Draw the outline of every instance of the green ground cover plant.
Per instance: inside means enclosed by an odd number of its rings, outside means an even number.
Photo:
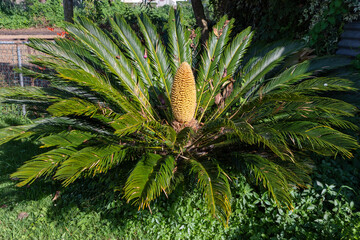
[[[112,33],[106,33],[88,19],[82,18],[75,24],[67,24],[66,30],[69,34],[68,39],[57,39],[53,42],[34,39],[28,45],[48,55],[34,57],[32,62],[40,67],[35,70],[26,69],[23,74],[51,81],[51,88],[1,88],[2,101],[28,104],[44,111],[44,118],[19,126],[3,128],[0,132],[1,144],[31,137],[39,140],[43,151],[20,167],[11,177],[21,180],[17,186],[28,186],[39,178],[54,179],[66,187],[77,180],[96,178],[108,182],[107,186],[116,190],[138,209],[149,208],[150,213],[154,211],[153,202],[160,197],[169,197],[183,186],[197,186],[204,199],[198,203],[206,205],[209,215],[215,217],[227,226],[232,215],[232,201],[238,201],[241,197],[232,198],[231,183],[244,177],[261,192],[266,188],[273,203],[266,199],[270,206],[287,207],[293,210],[293,187],[305,187],[311,183],[310,174],[312,162],[307,154],[311,152],[326,156],[353,157],[352,151],[358,147],[356,139],[340,131],[342,129],[356,130],[357,126],[343,118],[353,116],[355,107],[343,101],[329,97],[324,93],[353,90],[351,81],[339,78],[322,77],[321,72],[344,65],[347,61],[337,58],[322,58],[303,62],[289,60],[305,46],[300,42],[271,45],[262,50],[254,51],[243,58],[254,34],[249,27],[230,39],[233,22],[224,17],[214,26],[206,45],[199,44],[199,31],[190,32],[183,23],[181,12],[170,9],[166,36],[163,40],[147,16],[143,15],[137,19],[141,39],[131,28],[124,18],[119,15],[110,21]],[[172,82],[174,78],[184,82],[192,79],[192,68],[195,74],[194,90],[196,95],[192,120],[182,120],[174,109],[184,109],[188,113],[187,97],[180,101],[172,97],[178,90]],[[188,96],[188,83],[184,88],[180,88],[180,96]],[[178,67],[188,65],[186,74],[178,74]]]
[[[27,188],[18,188],[15,181],[10,179],[10,175],[26,160],[31,159],[32,155],[41,153],[40,145],[30,140],[23,140],[18,142],[6,144],[0,147],[0,230],[2,239],[82,239],[86,238],[97,239],[330,239],[358,239],[360,229],[359,194],[359,167],[355,163],[360,161],[345,161],[340,165],[338,160],[323,158],[316,159],[317,172],[314,176],[313,187],[305,190],[293,190],[294,207],[292,211],[277,208],[276,203],[264,192],[259,192],[242,177],[236,179],[230,184],[235,197],[232,202],[233,214],[230,220],[229,227],[224,229],[221,223],[207,215],[200,193],[194,187],[190,190],[180,189],[169,195],[169,199],[162,197],[155,201],[152,214],[148,211],[138,211],[131,206],[117,193],[108,188],[108,182],[81,180],[65,189],[58,184],[50,181],[40,181]],[[17,217],[24,211],[29,215],[21,220]],[[52,202],[56,191],[61,191],[60,197]]]

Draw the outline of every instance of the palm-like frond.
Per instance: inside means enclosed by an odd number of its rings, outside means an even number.
[[[191,172],[197,175],[198,182],[199,186],[203,193],[205,200],[207,203],[210,212],[214,217],[219,216],[226,226],[228,223],[231,212],[231,193],[229,184],[228,179],[226,175],[222,169],[216,164],[210,162],[206,162],[202,163],[198,161],[194,160],[190,160],[189,163],[191,166]]]
[[[206,47],[201,55],[201,63],[198,71],[196,75],[196,80],[197,88],[200,93],[197,100],[197,108],[195,112],[195,116],[197,116],[200,108],[204,112],[208,106],[208,102],[210,97],[217,89],[215,90],[212,82],[220,77],[218,72],[216,74],[216,67],[218,64],[225,46],[228,42],[232,24],[229,24],[229,22],[224,16],[214,27],[215,30],[211,33],[208,42],[206,42],[207,47]],[[198,119],[200,122],[204,114],[202,113]]]
[[[111,145],[104,147],[87,147],[83,148],[75,153],[71,154],[71,156],[62,162],[54,177],[55,179],[62,180],[63,185],[66,186],[73,182],[77,179],[83,175],[94,175],[100,173],[106,173],[110,169],[118,164],[122,162],[126,155],[126,147],[119,145]]]
[[[139,209],[141,208],[150,207],[150,202],[160,195],[162,191],[167,194],[168,189],[172,176],[173,178],[174,170],[176,165],[173,156],[163,156],[156,154],[152,154],[150,153],[145,155],[140,159],[131,173],[125,185],[124,192],[125,190],[125,196],[128,202],[133,201],[135,202],[133,203],[139,205]]]
[[[191,42],[189,39],[189,34],[186,35],[187,31],[184,26],[181,25],[182,21],[182,15],[180,10],[175,12],[172,8],[169,13],[169,18],[167,27],[168,29],[168,35],[169,39],[168,48],[169,54],[172,71],[172,75],[175,75],[175,72],[182,62],[188,62],[191,66],[192,62],[191,43],[194,48],[197,44],[197,42]],[[193,36],[194,39],[197,36]]]

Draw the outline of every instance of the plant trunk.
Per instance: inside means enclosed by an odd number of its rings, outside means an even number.
[[[205,43],[208,38],[209,35],[208,22],[205,15],[204,10],[203,4],[202,4],[201,0],[192,0],[191,2],[195,17],[197,25],[202,29],[201,37],[202,43]]]
[[[74,5],[74,1],[72,0],[63,0],[64,16],[65,21],[72,23],[75,21],[73,21],[74,13],[73,9]]]

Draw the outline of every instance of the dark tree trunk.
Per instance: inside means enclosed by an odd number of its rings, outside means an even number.
[[[73,9],[74,5],[74,1],[72,0],[63,0],[64,16],[65,21],[73,23],[74,21],[73,22],[74,13]]]
[[[201,37],[202,43],[205,43],[208,38],[209,35],[208,22],[206,18],[203,5],[201,1],[201,0],[191,0],[192,6],[196,20],[197,25],[202,29]]]

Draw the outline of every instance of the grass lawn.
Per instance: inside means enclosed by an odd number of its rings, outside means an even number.
[[[115,178],[109,178],[102,181],[96,179],[79,181],[65,189],[53,181],[40,179],[29,187],[16,188],[16,179],[10,179],[10,174],[33,155],[42,151],[37,145],[30,141],[24,140],[6,144],[0,147],[0,239],[110,239],[359,239],[360,234],[359,165],[359,156],[354,160],[344,160],[320,159],[316,160],[318,169],[313,176],[314,180],[313,188],[293,191],[294,201],[294,210],[278,209],[275,204],[262,189],[255,190],[244,178],[234,179],[232,184],[233,192],[233,211],[228,228],[224,228],[220,222],[208,216],[200,193],[195,190],[186,191],[180,188],[166,199],[164,196],[152,204],[152,215],[148,209],[138,211],[136,207],[126,203],[119,193],[108,190]],[[53,201],[56,191],[60,191],[60,197]],[[16,119],[7,120],[0,123],[15,122]]]

